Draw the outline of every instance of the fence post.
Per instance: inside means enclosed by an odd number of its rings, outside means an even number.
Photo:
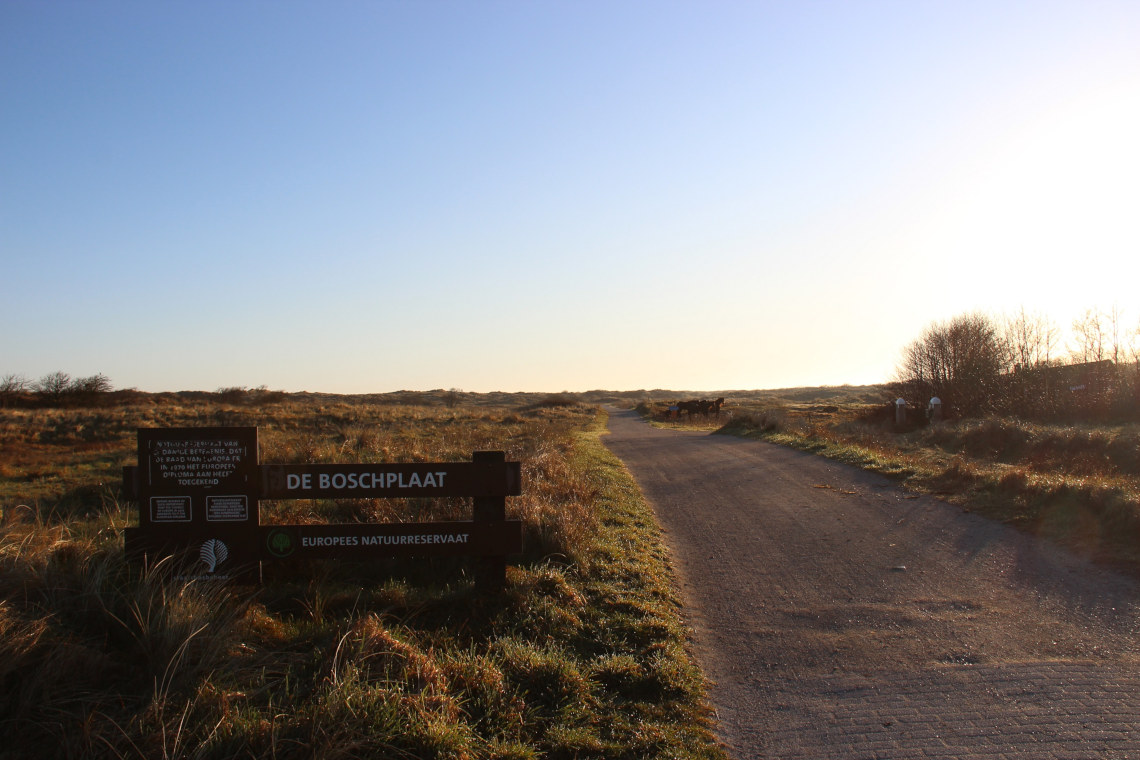
[[[475,559],[475,589],[483,593],[495,593],[503,590],[506,582],[506,556],[483,556]],[[474,511],[473,518],[476,523],[493,523],[505,521],[506,496],[502,495],[495,496],[475,496],[474,501]],[[501,475],[506,461],[504,451],[477,451],[472,453],[472,460],[477,472],[484,469]],[[489,476],[481,476],[480,481],[487,480]]]

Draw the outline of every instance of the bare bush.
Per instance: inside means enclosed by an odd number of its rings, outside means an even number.
[[[30,391],[33,397],[23,399],[24,406],[69,407],[92,406],[100,404],[113,389],[110,379],[101,373],[87,377],[73,378],[66,372],[58,371],[44,376],[33,383],[29,383],[16,376],[8,376],[4,382],[13,388],[7,394],[0,386],[0,396],[11,401]]]
[[[6,407],[10,405],[24,394],[30,389],[30,384],[28,380],[21,375],[9,374],[0,378],[0,407]]]
[[[97,374],[89,377],[76,379],[71,386],[71,390],[82,393],[92,394],[101,393],[106,393],[112,391],[112,385],[108,377],[102,374]]]
[[[995,322],[982,313],[969,313],[929,326],[921,337],[905,349],[902,361],[897,370],[897,382],[895,386],[904,398],[920,406],[933,396],[941,397],[944,407],[962,415],[971,415],[993,411],[999,401],[1003,375],[1009,368],[1009,349]]]
[[[70,375],[61,371],[57,371],[44,376],[33,385],[33,390],[49,402],[58,403],[70,388],[72,381]]]
[[[581,405],[579,399],[565,390],[564,392],[548,395],[536,402],[535,406],[541,408],[574,407]]]
[[[989,414],[1010,414],[1030,419],[1071,420],[1132,420],[1140,418],[1140,331],[1126,329],[1122,310],[1115,306],[1110,310],[1090,309],[1074,322],[1068,341],[1068,361],[1061,361],[1057,349],[1060,331],[1047,316],[1021,311],[1001,324],[981,313],[966,314],[928,327],[921,337],[906,347],[896,371],[896,381],[888,387],[891,393],[922,409],[933,396],[939,397],[948,416],[968,417]]]
[[[21,375],[9,374],[0,379],[0,393],[14,393],[23,392],[29,389],[30,384],[28,380]]]

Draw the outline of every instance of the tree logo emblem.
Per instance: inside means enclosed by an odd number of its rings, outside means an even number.
[[[290,556],[295,550],[296,546],[294,537],[289,531],[281,529],[275,529],[268,534],[267,541],[267,547],[270,553],[276,557],[283,558]]]
[[[207,573],[213,574],[218,566],[224,562],[228,556],[228,548],[221,540],[215,539],[208,539],[202,544],[199,555],[201,560],[207,567]]]

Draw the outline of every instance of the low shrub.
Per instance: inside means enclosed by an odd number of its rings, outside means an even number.
[[[734,413],[730,419],[720,430],[730,433],[745,433],[750,432],[767,433],[786,432],[796,427],[791,425],[789,415],[782,409],[776,408],[759,411],[746,411]]]
[[[538,400],[534,405],[538,408],[576,407],[582,405],[578,398],[571,394],[564,392],[562,393],[548,395]]]

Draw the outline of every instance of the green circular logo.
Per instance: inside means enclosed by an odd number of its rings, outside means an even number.
[[[296,542],[294,537],[290,531],[283,529],[276,529],[269,532],[267,539],[267,549],[274,556],[280,558],[284,558],[289,556],[294,553],[296,546]]]

